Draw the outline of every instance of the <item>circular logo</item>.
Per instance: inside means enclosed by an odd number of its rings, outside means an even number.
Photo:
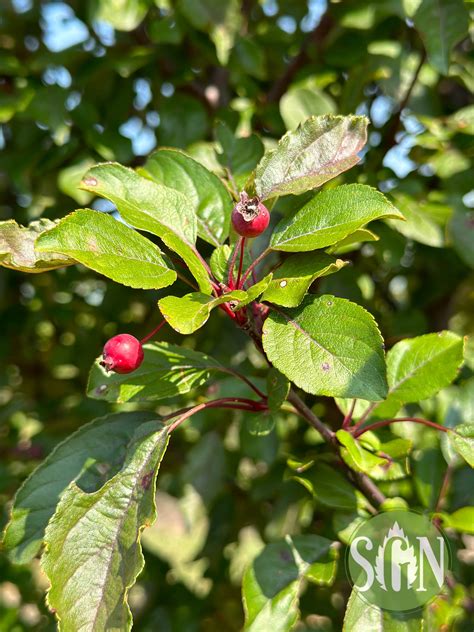
[[[440,530],[424,515],[410,511],[393,510],[372,517],[358,527],[352,535],[346,557],[346,565],[350,580],[359,595],[369,603],[386,610],[401,612],[411,611],[422,607],[440,592],[450,565],[450,553],[446,539]]]

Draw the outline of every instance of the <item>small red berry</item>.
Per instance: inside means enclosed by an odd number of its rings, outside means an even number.
[[[108,340],[103,349],[103,358],[100,364],[108,371],[112,371],[121,374],[125,374],[135,371],[141,364],[144,358],[144,354],[142,346],[139,340],[130,334],[119,334]]]
[[[268,210],[260,201],[259,197],[249,198],[246,192],[240,193],[240,200],[233,209],[231,218],[234,229],[241,237],[251,238],[255,237],[263,233],[268,226],[270,219],[270,215]]]

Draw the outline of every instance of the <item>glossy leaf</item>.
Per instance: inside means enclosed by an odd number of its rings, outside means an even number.
[[[255,180],[256,192],[263,200],[277,196],[291,194],[297,195],[320,186],[325,182],[354,166],[359,160],[357,155],[366,142],[366,131],[368,120],[362,116],[340,116],[326,115],[309,118],[294,131],[288,132],[279,142],[277,148],[266,153],[257,167]]]
[[[81,187],[108,199],[115,204],[123,219],[139,230],[143,230],[159,236],[169,249],[177,253],[184,261],[197,281],[202,292],[211,293],[211,286],[206,269],[195,247],[197,232],[197,219],[189,199],[177,190],[157,184],[129,169],[113,162],[92,167],[83,179]]]
[[[288,397],[290,388],[290,384],[286,377],[273,367],[271,367],[267,373],[267,396],[269,409],[273,412],[277,412]]]
[[[344,619],[343,628],[343,632],[385,632],[421,632],[424,630],[423,619],[421,613],[414,613],[403,617],[399,616],[395,613],[385,612],[373,604],[369,606],[365,600],[360,597],[355,589],[353,589],[348,602]]]
[[[373,220],[389,217],[403,219],[401,213],[387,200],[383,194],[369,186],[357,184],[341,185],[334,189],[322,191],[306,204],[292,217],[283,219],[276,227],[272,235],[270,245],[272,249],[293,252],[308,251],[326,247],[341,241],[354,232]]]
[[[24,564],[30,561],[39,551],[43,541],[46,527],[64,491],[72,481],[78,480],[83,488],[96,489],[120,468],[125,450],[135,431],[143,424],[153,421],[158,424],[157,416],[151,413],[129,412],[107,416],[93,421],[81,427],[56,447],[23,484],[16,494],[10,521],[5,531],[3,545],[9,557],[13,562]]]
[[[99,489],[92,492],[83,489],[73,481],[64,492],[53,517],[46,528],[46,548],[42,558],[42,567],[51,583],[47,598],[49,607],[54,609],[63,629],[99,631],[114,630],[130,630],[132,622],[131,612],[126,602],[128,592],[145,564],[139,539],[142,528],[153,523],[156,517],[154,498],[157,473],[168,442],[168,430],[153,420],[137,429],[127,446],[122,468]]]
[[[245,614],[245,630],[251,632],[262,630],[271,630],[275,632],[285,632],[291,629],[296,622],[298,615],[298,596],[304,578],[317,585],[330,585],[334,580],[337,566],[338,550],[330,540],[316,535],[302,535],[293,537],[287,536],[286,541],[268,544],[257,557],[244,575],[242,589]]]
[[[389,386],[388,396],[385,402],[381,403],[374,412],[378,417],[389,417],[395,415],[404,403],[417,402],[430,397],[449,384],[454,380],[463,361],[463,338],[449,331],[443,331],[438,333],[428,334],[414,338],[400,341],[387,353],[387,374]]]
[[[233,205],[230,195],[218,177],[190,157],[180,151],[169,149],[161,149],[150,156],[141,171],[144,175],[148,175],[157,183],[176,189],[187,196],[191,202],[198,219],[198,235],[207,242],[217,247],[227,238],[230,224],[230,215]]]
[[[117,403],[153,401],[170,398],[187,393],[207,382],[213,373],[222,369],[222,365],[208,355],[186,348],[166,343],[149,343],[144,346],[144,360],[138,369],[129,374],[107,373],[100,365],[100,357],[92,366],[87,387],[87,395],[92,398]]]
[[[26,228],[11,220],[0,222],[0,266],[24,272],[37,273],[55,269],[76,263],[71,257],[54,253],[43,253],[36,250],[35,243],[38,236],[56,226],[56,222],[43,218],[30,223]]]
[[[451,528],[463,533],[474,534],[474,507],[470,506],[466,506],[459,509],[450,514],[446,513],[434,514],[441,518],[443,527],[446,528]]]
[[[474,424],[470,423],[457,425],[455,430],[449,432],[448,437],[455,451],[460,454],[469,465],[474,468]]]
[[[179,333],[184,334],[191,334],[206,323],[213,309],[223,303],[228,302],[235,301],[237,306],[240,299],[245,300],[247,295],[243,290],[235,290],[219,297],[208,296],[202,293],[194,292],[186,295],[182,297],[168,296],[160,300],[158,303],[160,310],[164,317],[173,329]]]
[[[386,465],[386,460],[363,448],[357,440],[348,432],[344,430],[338,430],[335,435],[340,443],[343,447],[339,450],[344,461],[354,470],[370,474],[373,469],[378,466]]]
[[[308,392],[321,395],[362,398],[371,401],[377,401],[386,397],[387,389],[382,338],[373,317],[361,307],[347,300],[327,295],[316,298],[307,297],[300,307],[285,312],[272,310],[263,327],[263,346],[271,363],[299,387]]]
[[[348,263],[324,253],[309,253],[295,254],[288,257],[279,268],[274,271],[272,280],[262,296],[262,300],[270,302],[287,307],[297,307],[302,301],[314,281],[318,278],[337,272]]]
[[[294,478],[299,482],[312,494],[316,501],[324,505],[344,510],[352,510],[356,509],[360,503],[358,493],[355,489],[344,476],[327,465],[323,463],[316,463],[307,471]]]
[[[69,257],[115,281],[134,288],[149,289],[158,289],[172,284],[176,279],[176,272],[169,267],[169,262],[165,261],[159,248],[149,240],[134,230],[104,213],[88,209],[81,209],[67,216],[55,227],[40,236],[36,242],[36,249],[41,252],[52,253],[60,253]]]

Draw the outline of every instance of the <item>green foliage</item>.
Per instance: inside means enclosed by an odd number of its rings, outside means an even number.
[[[36,252],[56,253],[65,255],[115,281],[131,287],[146,289],[166,287],[176,281],[176,274],[165,261],[159,248],[135,231],[106,214],[83,208],[66,217],[54,228],[41,235],[35,242]]]
[[[468,36],[468,3],[461,0],[302,2],[102,0],[68,3],[48,1],[2,3],[0,67],[0,358],[0,495],[4,541],[0,564],[0,630],[78,630],[224,630],[470,630],[472,570],[470,564],[473,511],[474,343],[474,231],[472,189],[473,130],[472,73]],[[440,597],[408,618],[367,606],[351,590],[341,559],[355,529],[375,512],[412,508],[444,527],[455,561]],[[144,363],[130,374],[106,373],[97,356],[108,337],[127,331],[144,341]],[[231,211],[243,191],[260,196],[271,213],[270,227],[259,238],[241,244],[230,223]]]
[[[346,300],[329,295],[324,295],[317,298],[309,298],[297,309],[285,312],[273,311],[264,323],[263,338],[264,348],[270,362],[298,386],[310,393],[324,395],[361,398],[375,401],[383,399],[387,392],[382,338],[373,317],[361,307]]]

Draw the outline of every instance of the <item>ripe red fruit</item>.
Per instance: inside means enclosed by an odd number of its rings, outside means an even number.
[[[124,374],[132,372],[140,366],[144,358],[144,354],[142,346],[139,340],[130,334],[119,334],[110,339],[105,345],[103,351],[103,358],[100,364],[108,371],[112,371],[120,374]]]
[[[268,210],[260,201],[259,197],[250,198],[245,191],[240,194],[240,200],[233,209],[231,218],[234,229],[241,237],[252,238],[262,234],[268,226],[270,219],[270,215]]]

